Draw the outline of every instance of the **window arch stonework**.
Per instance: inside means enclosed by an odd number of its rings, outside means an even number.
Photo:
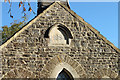
[[[71,42],[72,37],[73,38],[69,29],[65,26],[61,24],[57,24],[53,26],[48,29],[45,34],[45,38],[49,38],[48,45],[51,46],[69,46]]]
[[[86,77],[86,73],[84,69],[81,65],[82,64],[80,64],[72,59],[72,58],[67,55],[58,55],[54,57],[45,65],[40,74],[44,75],[44,73],[47,73],[45,75],[48,75],[43,77],[44,78],[55,78],[56,79],[61,71],[64,69],[65,69],[71,74],[73,78],[85,78]],[[74,61],[74,65],[70,63],[73,63]],[[71,62],[68,62],[69,61]]]

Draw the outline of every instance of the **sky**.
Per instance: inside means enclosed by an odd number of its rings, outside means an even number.
[[[72,2],[71,4],[70,2],[71,9],[84,19],[84,20],[90,24],[96,29],[103,35],[111,42],[117,47],[118,47],[118,3],[116,2],[82,2],[76,3]]]
[[[117,47],[118,47],[118,2],[70,2],[69,5],[70,3],[70,8],[76,13],[80,16],[87,22],[90,24],[96,29],[103,35],[111,42]],[[14,20],[18,20],[20,21],[23,19],[21,18],[24,14],[22,12],[22,8],[19,8],[19,3],[15,2],[12,3],[12,14],[14,18],[10,18],[10,14],[8,14],[9,8],[9,3],[6,3],[2,2],[2,9],[1,8],[1,7],[0,5],[0,10],[2,10],[1,12],[0,15],[2,15],[2,19],[1,20],[3,21],[0,21],[1,22],[0,26],[3,25],[2,26],[6,25],[10,26],[10,25]],[[36,14],[31,13],[33,12],[27,12],[29,11],[25,12],[29,15],[28,17],[28,21],[29,21],[35,17],[37,13],[37,3],[35,2],[31,2],[31,6],[34,12],[36,12]],[[27,3],[25,6],[28,11]],[[0,4],[1,6],[1,3]]]

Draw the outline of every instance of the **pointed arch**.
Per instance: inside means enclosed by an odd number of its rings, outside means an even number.
[[[82,64],[80,64],[76,61],[67,55],[59,55],[54,57],[46,64],[41,72],[42,75],[47,75],[49,76],[44,76],[44,78],[57,78],[57,77],[62,70],[65,69],[74,77],[72,78],[85,78],[86,77],[86,73],[82,66],[80,65]]]
[[[57,78],[60,72],[62,72],[62,70],[67,70],[65,71],[69,72],[69,75],[70,73],[73,77],[74,78],[79,78],[79,74],[77,72],[72,66],[65,62],[63,62],[56,65],[56,66],[51,73],[50,78]],[[81,73],[82,75],[82,70]]]
[[[64,68],[63,69],[58,75],[56,80],[66,79],[65,80],[67,79],[68,80],[74,80],[74,79],[70,72]]]

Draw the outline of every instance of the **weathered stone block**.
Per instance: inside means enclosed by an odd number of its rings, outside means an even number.
[[[32,21],[30,23],[28,27],[28,25],[21,29],[20,34],[17,34],[17,36],[15,36],[13,40],[9,41],[2,49],[2,71],[3,75],[8,74],[4,77],[13,78],[13,77],[18,78],[36,78],[34,77],[41,78],[49,78],[51,74],[51,73],[56,66],[61,63],[65,63],[69,65],[69,67],[72,67],[79,76],[79,78],[100,78],[106,75],[112,78],[116,77],[118,68],[118,61],[119,53],[115,47],[110,43],[100,35],[98,31],[97,31],[88,24],[85,21],[70,10],[64,7],[58,3],[56,3],[52,6],[46,11],[41,14]],[[50,41],[50,34],[52,28],[50,27],[56,27],[55,24],[61,25],[65,25],[60,27],[62,27],[63,28],[58,27],[56,28],[61,35],[63,39],[56,42],[57,46],[55,44],[51,46],[49,45]],[[71,33],[69,44],[66,42],[68,41],[67,37],[69,36],[68,32]],[[59,44],[64,42],[66,43],[68,44],[66,45],[61,45]],[[56,31],[53,30],[51,34],[55,34]],[[46,33],[49,36],[45,37]],[[68,67],[63,67],[67,70]],[[51,39],[53,39],[56,37],[52,37]],[[104,68],[108,68],[105,71]],[[12,71],[13,69],[13,72],[9,72]],[[56,38],[59,39],[61,38]]]

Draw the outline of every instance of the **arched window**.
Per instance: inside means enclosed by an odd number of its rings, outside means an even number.
[[[56,80],[74,80],[71,74],[65,69],[63,69],[59,74]]]
[[[58,24],[56,25],[55,25],[51,27],[47,30],[45,34],[45,38],[49,38],[49,45],[56,45],[60,46],[69,45],[71,41],[72,37],[71,33],[70,32],[67,27],[63,26],[65,25]]]

